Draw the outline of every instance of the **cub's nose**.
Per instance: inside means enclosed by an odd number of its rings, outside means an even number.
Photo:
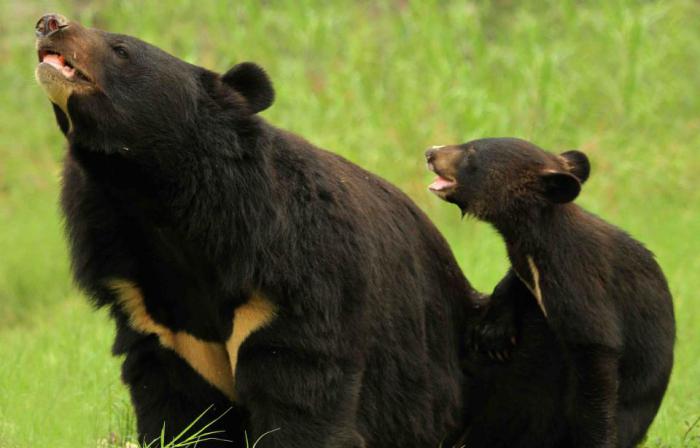
[[[435,155],[439,149],[445,147],[443,146],[432,146],[425,152],[425,156],[427,161],[429,163],[433,161],[435,157]]]
[[[51,35],[57,31],[68,26],[68,20],[64,16],[57,14],[53,13],[49,13],[41,17],[37,22],[35,28],[37,37],[47,37]]]

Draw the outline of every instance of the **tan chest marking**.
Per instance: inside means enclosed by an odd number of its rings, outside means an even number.
[[[242,344],[252,333],[270,323],[276,317],[276,309],[274,305],[262,295],[258,294],[253,294],[248,302],[235,309],[233,320],[232,333],[226,343],[226,349],[230,363],[230,370],[235,378],[239,351]]]
[[[209,383],[217,388],[233,401],[235,397],[233,377],[228,355],[226,348],[223,343],[204,341],[186,332],[181,331],[175,332],[156,322],[147,312],[141,291],[134,283],[126,280],[113,280],[109,282],[109,286],[117,295],[118,301],[123,310],[129,317],[130,324],[134,330],[146,334],[154,334],[158,336],[161,345],[173,351],[183,359]]]
[[[547,312],[543,301],[543,297],[540,286],[540,274],[538,269],[532,257],[528,255],[526,257],[532,280],[532,284],[526,280],[514,269],[517,275],[520,279],[527,287],[536,299],[539,306],[543,313],[546,318],[547,316]]]

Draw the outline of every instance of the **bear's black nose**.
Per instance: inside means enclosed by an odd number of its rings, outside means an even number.
[[[48,13],[41,17],[36,24],[36,33],[37,37],[46,37],[63,28],[68,26],[68,20],[61,15],[52,13]]]

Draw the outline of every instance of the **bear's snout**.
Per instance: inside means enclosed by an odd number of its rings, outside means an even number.
[[[69,22],[65,17],[59,14],[49,13],[41,17],[37,22],[35,28],[37,37],[47,37],[64,28],[68,26]]]

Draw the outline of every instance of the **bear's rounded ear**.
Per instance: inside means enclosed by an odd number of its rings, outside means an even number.
[[[587,156],[583,152],[575,150],[571,150],[560,154],[560,155],[568,166],[570,172],[576,176],[582,184],[587,180],[590,174],[590,163]]]
[[[252,113],[257,113],[266,109],[272,105],[275,96],[272,84],[264,69],[252,62],[244,62],[236,65],[223,75],[221,79],[227,85],[235,90],[245,98],[250,107]]]
[[[557,171],[545,171],[540,176],[545,197],[551,202],[559,204],[567,203],[572,201],[579,195],[581,188],[581,183],[576,176],[567,172]]]

